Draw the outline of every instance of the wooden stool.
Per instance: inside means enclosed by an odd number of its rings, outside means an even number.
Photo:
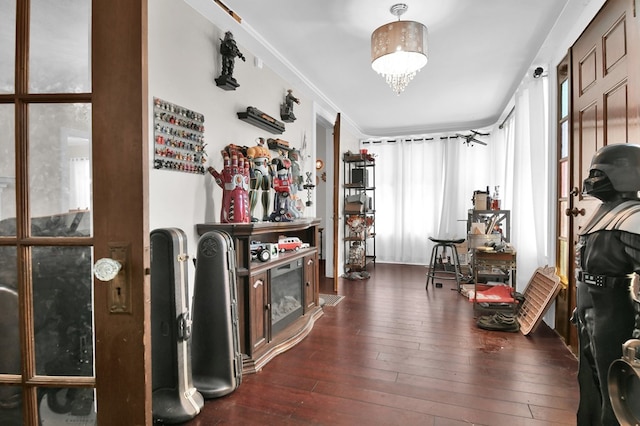
[[[457,249],[455,245],[463,243],[466,239],[445,240],[428,237],[434,244],[431,254],[429,269],[427,273],[426,290],[428,290],[430,279],[433,286],[435,286],[436,271],[438,256],[442,258],[447,258],[447,251],[449,250],[453,253],[448,257],[452,260],[446,264],[454,270],[446,270],[443,266],[443,270],[438,271],[438,278],[442,280],[455,280],[457,291],[461,292],[460,279],[462,276]]]

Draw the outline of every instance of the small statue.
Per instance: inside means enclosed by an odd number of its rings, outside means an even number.
[[[300,209],[301,202],[292,195],[292,188],[293,180],[291,172],[291,160],[285,155],[281,154],[280,156],[272,160],[273,187],[275,192],[274,207],[273,211],[270,216],[270,221],[283,222],[288,222],[293,220],[302,216]]]
[[[223,194],[220,223],[250,223],[248,190],[249,188],[249,161],[245,159],[239,147],[233,145],[229,145],[221,152],[223,159],[223,170],[221,174],[212,167],[208,168],[209,173],[214,177],[216,182],[223,190]]]
[[[293,111],[293,103],[300,104],[300,100],[293,95],[291,89],[288,89],[285,98],[285,102],[281,106],[281,119],[285,122],[295,122],[296,118]]]
[[[291,161],[292,188],[292,193],[296,194],[297,192],[302,190],[303,183],[303,179],[299,162],[300,160],[300,153],[296,148],[288,152],[288,157]]]
[[[217,85],[226,90],[235,90],[239,85],[233,76],[233,74],[235,59],[237,57],[243,61],[247,60],[239,50],[231,32],[227,31],[223,40],[221,38],[220,52],[222,59],[222,71],[221,76],[215,79]]]
[[[638,306],[630,289],[632,273],[640,274],[640,200],[638,196],[640,189],[640,145],[624,144],[607,145],[598,150],[592,160],[588,177],[583,181],[583,192],[599,199],[602,203],[580,232],[576,251],[577,299],[572,321],[577,325],[579,341],[579,362],[578,381],[580,389],[580,401],[577,413],[577,425],[619,425],[610,401],[608,385],[608,372],[610,364],[622,356],[622,346],[628,339],[640,337],[640,322],[636,313]]]
[[[257,222],[258,220],[255,216],[255,209],[258,203],[259,192],[262,191],[263,220],[269,221],[268,212],[270,201],[271,178],[270,171],[270,166],[271,154],[265,143],[264,139],[260,138],[257,146],[247,148],[247,157],[251,164],[250,187],[250,209],[252,222]]]

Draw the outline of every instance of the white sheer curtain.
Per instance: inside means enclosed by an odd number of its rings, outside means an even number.
[[[515,101],[514,130],[511,143],[513,147],[513,170],[510,175],[514,187],[510,190],[512,217],[512,242],[518,251],[518,278],[519,288],[523,288],[536,268],[550,263],[548,251],[549,227],[549,212],[548,197],[550,185],[550,158],[548,148],[548,121],[547,76],[542,78],[525,80],[516,94]]]
[[[463,139],[435,136],[426,140],[397,139],[393,141],[381,141],[364,145],[376,158],[376,255],[378,261],[414,264],[427,264],[431,248],[427,237],[452,238],[465,238],[467,210],[472,207],[471,199],[474,190],[483,190],[494,184],[487,179],[490,173],[489,163],[490,149],[481,145],[468,146],[461,143]]]
[[[511,240],[518,253],[518,289],[524,288],[535,267],[548,264],[548,208],[549,172],[548,166],[546,77],[524,82],[516,94],[515,112],[500,130],[497,124],[488,138],[478,138],[487,141],[487,146],[477,144],[469,146],[460,138],[435,135],[422,140],[401,139],[364,142],[363,146],[376,156],[376,255],[379,262],[415,264],[426,264],[432,247],[427,237],[452,238],[466,238],[467,211],[473,207],[471,199],[474,191],[499,186],[503,209],[511,211]]]

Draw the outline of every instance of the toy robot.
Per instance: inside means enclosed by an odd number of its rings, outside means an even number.
[[[579,365],[578,380],[580,388],[580,401],[577,413],[577,425],[619,425],[610,402],[607,376],[610,364],[622,355],[622,345],[635,334],[640,334],[634,329],[636,318],[633,294],[630,288],[632,273],[640,273],[640,200],[637,195],[640,188],[640,145],[617,144],[604,147],[597,151],[592,160],[589,175],[583,182],[583,192],[599,199],[602,203],[581,231],[576,249],[577,299],[573,320],[577,325],[579,338]],[[629,401],[637,407],[640,401]]]
[[[223,157],[223,170],[221,174],[212,167],[208,168],[209,173],[214,177],[216,182],[223,190],[223,194],[220,223],[250,223],[248,188],[249,190],[249,161],[245,159],[239,148],[233,145],[228,145],[221,153]]]
[[[286,222],[291,221],[295,218],[290,209],[292,179],[291,170],[291,159],[282,155],[272,160],[273,188],[275,192],[274,204],[274,208],[269,220],[279,222],[281,221]]]

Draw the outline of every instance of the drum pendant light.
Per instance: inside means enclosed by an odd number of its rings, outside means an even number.
[[[419,70],[425,66],[428,60],[427,55],[427,29],[425,25],[414,21],[401,21],[400,16],[406,12],[408,8],[406,4],[400,3],[392,6],[389,11],[399,19],[381,26],[374,31],[371,37],[371,49],[372,67],[374,71],[383,76],[393,91],[400,95]]]

